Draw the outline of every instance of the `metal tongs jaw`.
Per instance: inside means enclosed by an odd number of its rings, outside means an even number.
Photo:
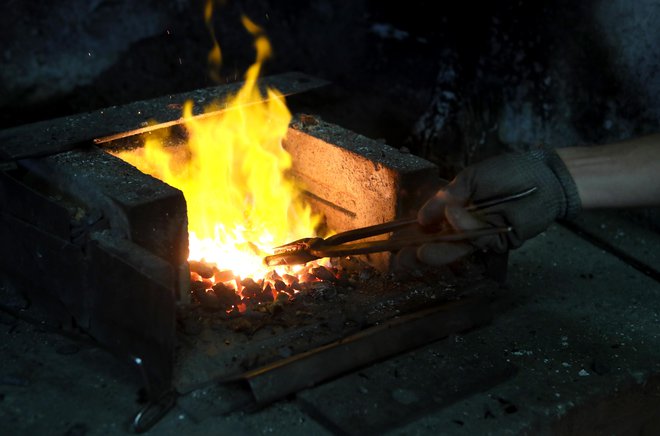
[[[417,246],[427,243],[438,242],[453,242],[469,240],[491,235],[506,233],[511,231],[512,227],[489,227],[475,230],[457,231],[445,228],[440,231],[429,232],[421,227],[416,219],[401,219],[393,221],[356,229],[336,234],[325,239],[317,237],[299,239],[290,243],[274,248],[274,255],[264,257],[264,263],[269,266],[293,265],[302,264],[325,257],[338,257],[379,252],[399,250],[406,247]],[[524,191],[503,197],[499,197],[476,202],[465,209],[472,212],[528,196],[535,192],[537,188],[533,187]],[[388,239],[354,242],[363,239],[394,232],[406,228],[411,228],[416,230],[415,234]]]
[[[288,265],[303,264],[320,258],[311,253],[312,249],[325,240],[323,238],[315,237],[310,238],[303,238],[281,246],[274,248],[274,255],[268,256],[263,261],[269,266]]]

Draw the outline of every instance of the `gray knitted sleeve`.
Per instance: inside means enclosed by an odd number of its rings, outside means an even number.
[[[563,189],[565,204],[563,212],[557,217],[563,219],[572,220],[578,216],[581,210],[581,202],[575,182],[564,162],[558,154],[555,149],[541,148],[535,152],[542,153],[542,158],[553,172],[559,181]]]

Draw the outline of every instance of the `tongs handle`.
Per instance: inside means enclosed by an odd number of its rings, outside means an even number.
[[[347,244],[332,245],[309,249],[309,253],[316,259],[326,257],[339,257],[351,255],[367,254],[385,251],[396,251],[406,247],[418,246],[426,243],[449,242],[456,242],[479,238],[485,236],[491,236],[509,232],[513,229],[510,227],[489,227],[487,228],[469,230],[464,232],[452,233],[437,233],[404,238],[397,238],[373,241],[359,242]]]
[[[365,227],[339,233],[324,239],[323,246],[330,246],[339,245],[348,242],[388,233],[405,228],[416,225],[418,222],[417,218],[404,218],[383,223]],[[475,212],[493,206],[501,204],[525,197],[539,189],[535,186],[526,190],[506,196],[495,197],[475,202],[464,208],[470,212]]]
[[[391,232],[414,225],[418,222],[416,218],[404,218],[383,223],[347,231],[339,233],[324,239],[323,245],[338,245],[355,240],[362,239]]]

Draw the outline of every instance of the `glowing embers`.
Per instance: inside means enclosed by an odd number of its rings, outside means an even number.
[[[236,315],[248,310],[270,311],[271,312],[280,310],[283,304],[301,297],[308,297],[327,299],[336,295],[339,289],[345,289],[377,273],[372,268],[353,258],[341,258],[332,263],[327,260],[321,264],[317,261],[295,268],[272,270],[261,279],[243,278],[228,270],[221,271],[215,266],[200,262],[190,261],[192,302],[209,311],[221,311]]]

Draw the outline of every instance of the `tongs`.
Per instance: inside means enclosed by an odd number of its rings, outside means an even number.
[[[427,243],[438,242],[454,242],[475,239],[480,237],[510,232],[512,227],[491,227],[464,231],[446,230],[430,233],[380,240],[349,243],[355,241],[408,228],[415,228],[422,229],[416,218],[405,218],[379,224],[342,232],[326,238],[314,237],[300,239],[274,248],[274,254],[264,258],[264,263],[269,266],[291,265],[302,264],[322,258],[331,257],[339,257],[388,251],[396,251],[406,247],[417,246]],[[473,203],[464,209],[473,212],[529,196],[536,191],[538,187],[533,187],[526,190],[509,195],[492,198]]]

